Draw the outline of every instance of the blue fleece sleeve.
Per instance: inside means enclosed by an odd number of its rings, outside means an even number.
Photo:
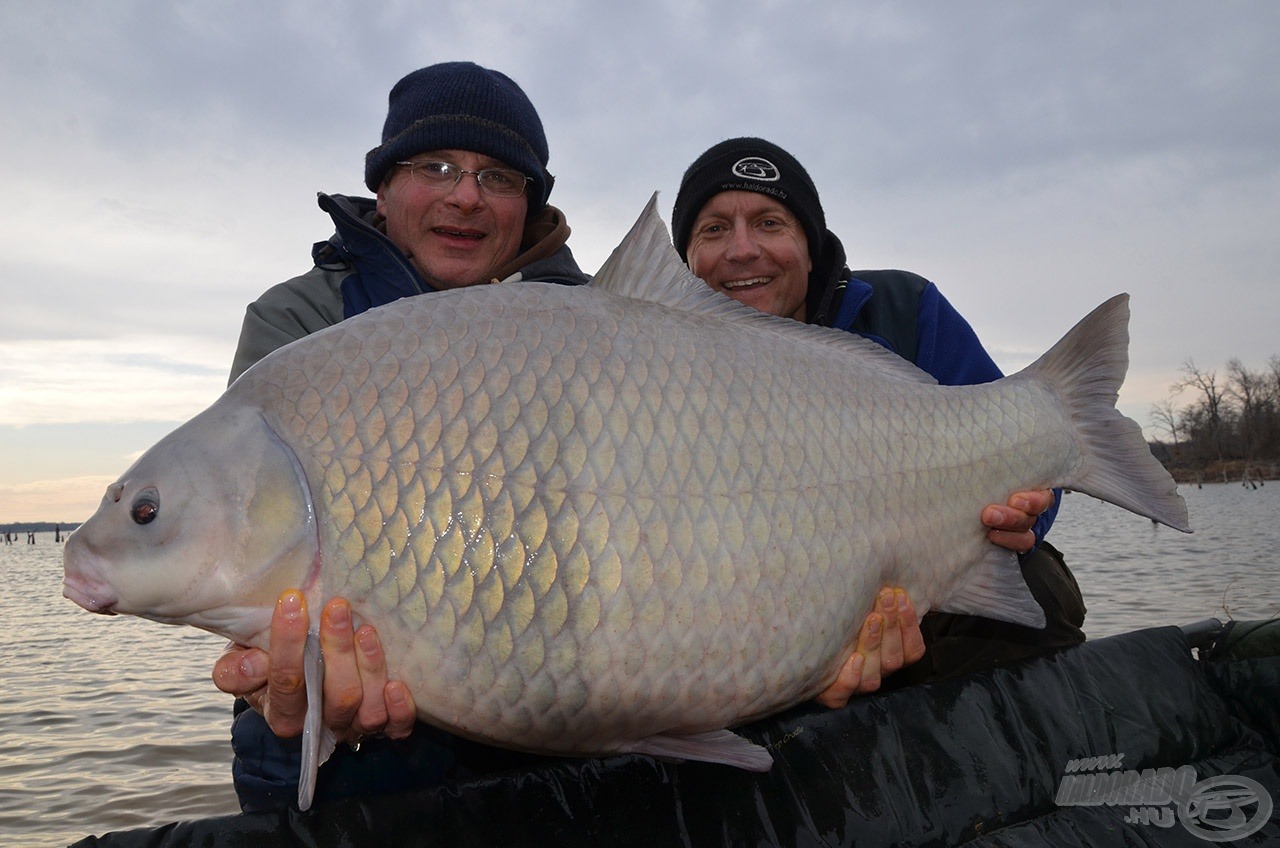
[[[931,282],[921,294],[917,322],[917,351],[916,364],[936,378],[940,384],[952,386],[981,384],[999,379],[1003,374],[982,345],[973,329]]]
[[[970,325],[931,282],[921,294],[917,325],[917,365],[933,376],[943,385],[972,385],[991,382],[1004,375],[984,348]],[[1043,541],[1058,513],[1062,490],[1054,489],[1055,500],[1051,507],[1038,517],[1033,527],[1037,546]]]

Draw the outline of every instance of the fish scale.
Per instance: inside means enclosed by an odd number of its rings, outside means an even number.
[[[282,588],[302,586],[313,610],[337,594],[349,598],[357,619],[377,625],[391,674],[409,686],[422,719],[471,738],[529,751],[584,755],[633,751],[766,768],[769,756],[726,729],[812,697],[834,679],[881,584],[903,585],[919,608],[971,612],[1034,626],[1043,620],[1010,553],[989,544],[978,515],[1014,491],[1058,485],[1084,490],[1183,529],[1186,508],[1134,425],[1112,408],[1127,362],[1127,299],[1113,298],[1026,371],[985,386],[944,387],[871,342],[751,311],[708,289],[681,265],[652,206],[589,288],[530,283],[482,286],[409,298],[358,316],[279,350],[246,372],[215,405],[143,455],[67,545],[65,592],[87,607],[189,622],[265,648],[272,604]],[[199,518],[212,526],[186,551],[156,544],[202,487],[218,494]],[[130,523],[130,503],[158,491],[159,519],[142,527]],[[305,749],[300,804],[308,801],[321,744],[313,733]],[[205,585],[184,570],[221,575]]]

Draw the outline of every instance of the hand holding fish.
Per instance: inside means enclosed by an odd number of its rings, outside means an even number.
[[[325,663],[324,692],[324,722],[339,742],[357,742],[362,738],[379,735],[398,740],[409,736],[416,718],[412,695],[401,681],[387,681],[385,659],[374,627],[366,624],[353,633],[347,601],[336,597],[328,602],[321,613],[320,640]],[[231,643],[215,665],[213,679],[220,690],[243,698],[266,718],[274,734],[285,739],[301,734],[306,710],[306,696],[303,681],[303,659],[308,623],[305,601],[297,591],[289,590],[280,597],[272,620],[271,653]],[[878,608],[864,619],[856,649],[834,683],[815,700],[831,709],[845,706],[853,695],[877,691],[883,677],[919,660],[925,650],[918,617],[905,591],[885,586],[879,597]]]
[[[854,695],[868,694],[878,690],[884,677],[920,660],[926,651],[918,615],[908,595],[903,589],[884,587],[878,596],[876,608],[864,620],[854,652],[842,667],[836,681],[814,699],[820,704],[833,709],[844,707]]]
[[[1036,545],[1036,539],[1032,529],[1039,515],[1052,507],[1056,496],[1050,488],[1013,493],[1005,506],[990,504],[982,511],[982,523],[989,528],[988,538],[992,543],[1019,553],[1026,553]]]
[[[397,740],[409,736],[416,719],[415,705],[405,684],[388,680],[384,654],[375,629],[370,624],[353,631],[349,605],[343,598],[330,599],[322,611],[319,631],[321,650],[325,660],[324,697],[324,723],[340,742],[355,742],[375,734]],[[304,649],[309,622],[306,605],[300,593],[290,590],[281,595],[272,618],[271,654],[232,643],[217,662],[212,676],[220,690],[242,697],[265,717],[275,734],[285,739],[301,734],[307,705],[303,681]]]

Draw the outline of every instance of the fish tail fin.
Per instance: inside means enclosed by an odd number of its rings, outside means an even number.
[[[1121,293],[1105,302],[1078,323],[1058,343],[1017,376],[1028,376],[1051,386],[1065,407],[1085,456],[1074,478],[1064,481],[1063,486],[1097,497],[1179,530],[1191,533],[1186,505],[1178,493],[1175,480],[1151,452],[1139,425],[1116,410],[1119,390],[1128,368],[1129,295]]]

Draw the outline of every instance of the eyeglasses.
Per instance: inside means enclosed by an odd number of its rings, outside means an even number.
[[[487,194],[499,197],[519,197],[524,193],[526,185],[533,180],[516,170],[501,168],[485,168],[478,171],[468,170],[444,161],[427,160],[418,162],[402,161],[395,164],[408,168],[412,178],[422,184],[437,188],[451,188],[459,183],[463,175],[470,174],[475,176],[480,189]]]

